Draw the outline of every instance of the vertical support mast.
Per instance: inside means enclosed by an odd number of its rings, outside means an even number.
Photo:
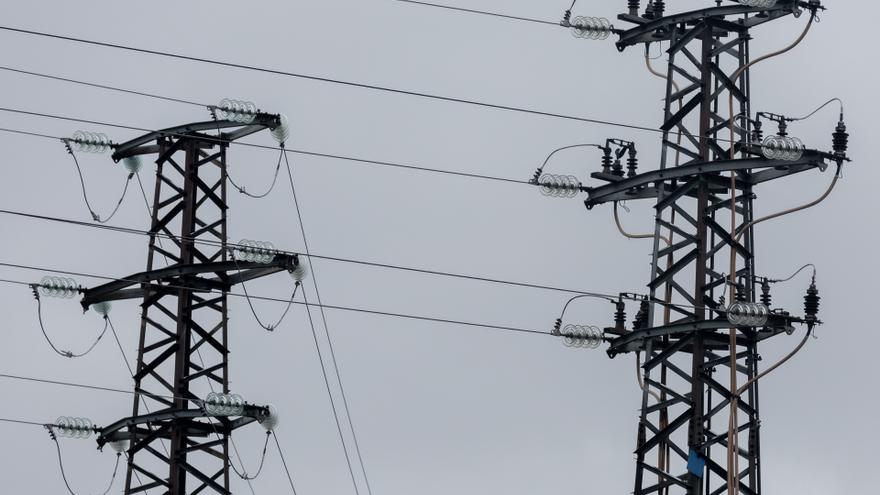
[[[140,298],[142,308],[137,365],[135,370],[133,414],[101,430],[98,445],[124,440],[129,442],[125,494],[135,494],[154,489],[172,495],[204,493],[230,494],[229,434],[237,428],[269,417],[270,409],[244,403],[220,412],[208,412],[203,399],[211,392],[229,394],[227,294],[236,284],[282,271],[293,271],[299,264],[298,256],[264,251],[260,261],[230,260],[227,246],[226,157],[228,144],[236,139],[284,124],[278,115],[255,113],[245,122],[225,120],[194,123],[151,133],[118,146],[113,159],[155,154],[156,176],[146,271],[86,291],[82,303],[85,308],[97,302]],[[165,266],[157,266],[160,258],[166,260]]]
[[[619,33],[618,48],[661,42],[669,42],[665,111],[660,169],[624,179],[608,179],[608,184],[588,190],[587,208],[622,200],[656,198],[655,234],[649,295],[663,304],[663,317],[652,307],[647,328],[635,329],[611,340],[610,356],[628,352],[644,353],[644,386],[636,452],[635,495],[680,493],[690,495],[728,494],[728,435],[733,383],[740,386],[758,375],[758,342],[782,333],[798,320],[785,315],[774,315],[764,327],[737,326],[732,346],[726,312],[730,259],[735,259],[736,298],[741,301],[755,302],[754,239],[752,229],[753,185],[811,169],[823,169],[832,154],[808,150],[796,160],[785,162],[763,158],[759,144],[751,142],[749,71],[740,69],[749,65],[751,29],[802,10],[802,3],[792,0],[780,0],[770,7],[758,8],[739,4],[721,5],[696,11],[656,17],[654,8],[638,16],[638,4],[630,1],[630,12],[618,17],[637,26]],[[731,476],[739,481],[739,493],[761,493],[759,416],[757,385],[751,384],[738,400],[733,455],[740,471]],[[731,121],[734,126],[734,142],[727,142]],[[735,99],[733,115],[728,115],[728,100]],[[809,9],[821,8],[818,2],[810,2]],[[735,175],[734,187],[728,174]]]

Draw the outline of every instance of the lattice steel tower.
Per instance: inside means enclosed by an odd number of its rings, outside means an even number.
[[[227,293],[236,284],[281,271],[296,269],[298,256],[275,254],[267,263],[230,259],[227,242],[227,147],[235,140],[260,131],[285,125],[281,116],[256,112],[243,118],[195,123],[150,133],[115,147],[114,161],[145,156],[155,156],[156,176],[146,271],[85,291],[83,307],[107,301],[137,298],[143,299],[137,365],[134,371],[134,399],[132,416],[105,427],[100,433],[98,443],[128,441],[128,465],[125,489],[126,495],[152,490],[173,495],[204,493],[230,494],[228,444],[230,432],[238,427],[267,417],[269,409],[247,404],[233,414],[212,413],[203,406],[206,392],[229,393]],[[162,257],[166,266],[159,267]]]
[[[841,164],[846,160],[845,147],[836,141],[833,153],[809,149],[778,159],[766,158],[761,144],[762,130],[754,126],[750,99],[749,46],[753,29],[793,14],[808,22],[821,7],[817,1],[778,0],[755,8],[735,2],[680,14],[664,14],[664,2],[651,1],[647,12],[640,12],[639,1],[629,1],[630,11],[618,19],[636,26],[619,32],[618,50],[654,43],[669,42],[665,112],[660,169],[646,173],[614,176],[600,173],[592,175],[609,183],[588,190],[587,208],[621,200],[656,199],[656,218],[650,293],[654,302],[671,301],[673,305],[647,304],[648,318],[631,331],[616,331],[608,355],[640,351],[645,357],[643,368],[646,380],[638,432],[634,494],[639,495],[654,493],[718,494],[727,491],[728,408],[732,395],[726,381],[730,374],[730,354],[734,353],[739,385],[758,374],[758,343],[792,329],[792,323],[816,323],[776,310],[762,326],[738,326],[733,350],[728,336],[731,325],[724,311],[731,254],[734,250],[739,300],[756,302],[755,238],[752,226],[754,189],[763,183],[813,169],[826,170],[826,160]],[[761,494],[760,421],[757,382],[741,394],[737,427],[740,493]],[[734,95],[735,149],[730,153],[728,98]],[[735,202],[735,236],[731,236],[731,200]],[[735,174],[735,188],[731,188],[730,173]]]

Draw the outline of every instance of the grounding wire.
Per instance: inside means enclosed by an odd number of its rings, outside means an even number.
[[[292,195],[294,206],[297,216],[299,229],[303,240],[310,272],[311,272],[319,309],[321,315],[333,365],[343,401],[346,416],[351,430],[357,456],[364,478],[368,494],[372,495],[371,488],[364,464],[352,419],[334,349],[331,336],[319,290],[317,275],[309,255],[310,251],[301,210],[297,197],[291,165],[285,153],[284,155],[286,168]],[[305,298],[305,290],[303,293]]]
[[[291,474],[289,470],[285,459],[283,453],[280,443],[274,431],[271,432],[271,433],[277,447],[283,466],[288,478],[290,486],[294,495],[297,493],[295,487]]]
[[[412,0],[393,0],[398,2],[431,7],[461,12],[470,13],[507,19],[514,20],[523,21],[554,26],[559,27],[561,23],[557,22],[549,21],[539,19],[516,16],[492,12],[459,7]]]
[[[438,101],[466,104],[475,106],[582,122],[655,132],[664,132],[658,129],[643,126],[619,123],[605,120],[588,118],[538,110],[529,109],[507,105],[496,104],[473,100],[389,87],[288,71],[228,62],[205,58],[105,42],[26,29],[0,25],[0,30],[35,36],[44,37],[72,42],[178,59],[207,64],[254,71],[289,77],[389,93],[393,93]]]

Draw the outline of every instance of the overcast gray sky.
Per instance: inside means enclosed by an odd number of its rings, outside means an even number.
[[[604,352],[571,350],[552,338],[328,310],[328,321],[373,495],[629,493],[632,489],[634,444],[640,396],[631,354],[610,361]],[[663,83],[646,72],[640,50],[618,53],[613,43],[576,40],[564,29],[379,0],[215,2],[19,2],[4,8],[2,24],[405,89],[656,127],[661,120]],[[766,493],[872,493],[880,481],[875,464],[878,372],[873,362],[880,335],[872,326],[878,276],[876,204],[872,201],[880,170],[868,157],[876,127],[876,48],[865,40],[880,12],[876,2],[827,1],[828,10],[800,48],[752,71],[754,108],[803,115],[835,95],[846,100],[853,161],[833,195],[816,210],[757,227],[759,273],[783,277],[808,261],[818,265],[824,325],[802,354],[761,385],[763,474]],[[294,167],[311,250],[320,254],[604,292],[643,291],[649,274],[650,244],[617,235],[608,206],[586,211],[581,201],[544,198],[532,187],[295,155]],[[661,146],[656,134],[414,98],[0,32],[1,64],[208,103],[227,97],[254,100],[261,108],[289,115],[294,148],[526,180],[554,148],[613,136],[638,141],[642,167],[654,168]],[[303,307],[297,307],[273,334],[259,329],[243,300],[232,298],[230,331],[232,389],[252,402],[277,404],[283,420],[278,433],[300,494],[353,494]],[[315,260],[324,303],[549,330],[567,296],[555,293]],[[4,241],[0,261],[117,276],[145,268],[146,238],[0,216]],[[0,284],[4,320],[0,372],[123,388],[132,386],[115,343],[107,338],[86,358],[71,360],[54,355],[39,333],[32,296],[24,286]],[[0,72],[3,106],[158,129],[209,117],[204,109]],[[73,164],[59,142],[0,133],[3,156],[0,208],[87,220]],[[0,417],[51,423],[59,415],[85,416],[103,425],[131,413],[130,396],[0,379]],[[0,423],[0,476],[4,493],[65,493],[53,446],[42,428]],[[273,241],[277,247],[302,251],[288,188],[280,186],[264,201],[231,193],[230,237]],[[100,329],[100,319],[71,300],[48,299],[44,306],[47,329],[63,348],[83,349]],[[113,454],[96,452],[93,441],[61,440],[69,478],[77,493],[101,493],[113,469]],[[759,189],[758,215],[811,200],[825,190],[831,174],[810,173]],[[101,214],[117,200],[125,174],[104,155],[80,155],[91,199]],[[229,158],[235,178],[255,192],[271,182],[276,153],[233,146]],[[0,126],[62,136],[80,129],[105,132],[115,141],[127,141],[138,133],[2,112]],[[445,1],[449,4],[556,21],[569,2],[511,0]],[[790,43],[806,22],[790,18],[756,31],[752,54],[761,54]],[[115,305],[112,315],[129,358],[136,354],[139,307],[134,301]],[[831,109],[796,128],[808,147],[828,149],[836,115]],[[287,483],[277,453],[270,449],[263,474],[253,485],[256,493],[286,493]],[[139,192],[134,188],[111,223],[144,229],[150,223]],[[553,164],[557,171],[587,176],[598,164],[593,151],[565,153]],[[249,472],[258,464],[263,430],[253,425],[235,436]],[[572,309],[572,320],[603,326],[611,322],[611,306],[587,300]],[[800,314],[806,277],[774,291],[779,304]],[[252,293],[286,298],[291,279],[279,274],[249,286]],[[626,2],[580,1],[575,14],[614,17]],[[651,204],[633,204],[624,221],[634,232],[652,228]],[[796,344],[797,335],[763,345],[764,364],[774,361]],[[45,273],[1,268],[0,277],[37,282]],[[259,313],[272,320],[284,308],[276,303],[256,302]],[[690,9],[713,1],[667,1],[669,10]],[[243,481],[234,479],[234,493],[250,493]],[[272,145],[268,133],[249,140]],[[149,165],[140,173],[149,184],[153,169]],[[110,493],[122,491],[122,474]]]

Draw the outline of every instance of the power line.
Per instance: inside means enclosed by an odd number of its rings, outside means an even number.
[[[483,15],[514,20],[524,21],[560,27],[560,23],[556,22],[510,15],[493,12],[451,6],[411,0],[393,0],[403,3],[439,8],[449,10]]]
[[[208,64],[308,80],[345,86],[410,96],[439,101],[457,103],[514,112],[588,123],[659,133],[664,133],[659,129],[643,126],[557,113],[454,97],[388,87],[379,85],[356,82],[282,70],[222,61],[202,57],[192,56],[119,44],[81,38],[0,25],[0,30],[96,46]]]
[[[54,80],[63,82],[92,87],[99,89],[107,90],[157,99],[203,107],[207,107],[208,105],[195,102],[183,99],[164,96],[156,94],[121,88],[113,86],[79,80],[55,75],[36,72],[5,66],[0,66],[0,70]]]
[[[239,141],[231,141],[204,135],[201,139],[220,144],[233,144],[253,148],[277,151],[282,150],[288,153],[338,160],[348,161],[387,167],[481,179],[534,186],[529,181],[471,173],[446,170],[399,163],[381,160],[375,160],[350,156],[297,149],[283,148]],[[149,133],[156,132],[161,132],[168,136],[185,137],[178,133],[149,129],[126,125],[43,113],[10,108],[0,108],[0,111],[73,122],[104,126]],[[0,131],[56,140],[65,139],[60,137],[12,129],[0,128]]]
[[[372,495],[371,487],[369,482],[351,415],[340,373],[321,297],[316,272],[313,267],[301,210],[299,204],[294,183],[291,165],[285,153],[284,157],[295,211],[297,215],[298,224],[312,277],[318,304],[330,352],[331,360],[333,364],[342,399],[345,412],[352,435],[358,459],[367,488],[368,494]],[[303,291],[303,298],[307,297],[305,291]],[[314,334],[314,324],[310,321]],[[328,385],[328,394],[331,392]],[[353,481],[355,476],[351,473]],[[340,428],[340,437],[342,432]],[[355,487],[357,492],[357,483]]]
[[[5,418],[0,418],[0,422],[3,422],[15,424],[31,425],[35,426],[44,427],[45,423],[34,422],[32,421],[21,420]]]
[[[497,330],[530,334],[553,335],[548,332],[509,326],[488,324],[443,318],[423,316],[392,312],[350,307],[346,306],[310,303],[298,301],[294,301],[293,304],[310,307],[322,307],[335,310],[423,321]],[[0,262],[0,266],[30,270],[56,273],[100,279],[111,281],[119,281],[143,284],[154,287],[182,289],[192,289],[187,287],[170,284],[166,285],[119,278],[110,277],[80,272]],[[265,296],[246,295],[242,293],[226,292],[227,295],[242,298],[248,298],[272,302],[282,302],[287,305],[291,300]],[[205,289],[205,293],[222,293],[222,291]],[[25,282],[17,281],[18,285]]]
[[[398,270],[408,272],[462,279],[497,284],[575,294],[593,295],[597,297],[618,297],[612,295],[526,282],[520,282],[487,277],[396,265],[392,264],[358,260],[342,257],[320,255],[311,253],[309,256],[316,259],[380,268]],[[136,235],[154,236],[172,239],[168,234],[154,233],[145,230],[101,224],[92,223],[64,218],[0,209],[0,214],[4,214],[37,220],[61,223],[71,225]],[[223,242],[192,238],[184,236],[179,239],[214,246],[222,246]],[[282,250],[276,250],[280,254],[299,254],[290,251]],[[226,247],[235,247],[233,243],[226,243]]]

